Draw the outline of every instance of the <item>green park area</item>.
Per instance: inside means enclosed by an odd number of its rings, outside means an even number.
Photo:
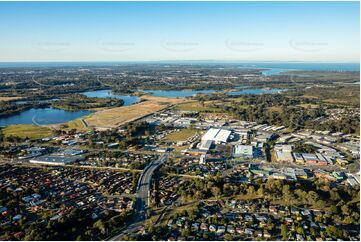
[[[27,124],[20,124],[18,125],[10,125],[2,129],[1,131],[4,136],[5,137],[9,137],[13,136],[14,137],[25,138],[27,137],[31,139],[37,139],[47,137],[52,135],[53,133],[51,129],[47,127]]]
[[[187,140],[190,137],[194,135],[197,131],[197,130],[189,128],[185,129],[183,129],[179,131],[175,132],[172,133],[166,136],[165,139],[166,140],[174,142],[183,141]]]
[[[211,107],[208,102],[200,103],[202,102],[195,101],[191,101],[193,102],[189,102],[180,104],[174,107],[178,110],[183,111],[203,112],[218,112],[222,111],[221,109],[217,108]]]

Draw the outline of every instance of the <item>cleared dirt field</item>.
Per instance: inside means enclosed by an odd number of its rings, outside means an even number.
[[[172,105],[181,103],[185,101],[184,99],[170,98],[160,97],[146,96],[142,96],[142,102],[130,106],[113,108],[104,110],[98,111],[89,117],[85,119],[90,128],[103,129],[114,128],[127,123],[161,110],[168,107]]]

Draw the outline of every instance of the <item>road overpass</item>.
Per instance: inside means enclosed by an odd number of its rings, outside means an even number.
[[[138,181],[137,188],[135,208],[135,213],[133,218],[129,226],[125,228],[117,235],[108,240],[114,241],[121,240],[122,236],[129,234],[139,231],[141,227],[146,219],[147,215],[147,209],[150,203],[150,189],[151,181],[154,171],[160,167],[164,163],[168,157],[168,154],[162,154],[158,160],[153,161],[146,166],[143,171]]]

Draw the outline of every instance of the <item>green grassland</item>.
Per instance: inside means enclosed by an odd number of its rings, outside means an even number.
[[[75,129],[79,131],[88,131],[91,129],[87,127],[86,128],[81,119],[76,119],[71,121],[70,121],[65,124],[66,129]]]
[[[197,101],[193,101],[195,102],[190,102],[179,104],[175,106],[175,109],[182,111],[186,111],[201,112],[219,112],[223,111],[221,109],[208,106],[208,102],[206,102],[203,104]]]
[[[27,137],[31,139],[37,139],[47,137],[52,135],[53,133],[51,129],[47,127],[42,126],[38,126],[26,124],[21,124],[17,125],[10,125],[6,127],[1,130],[2,134],[6,137],[13,136],[21,138],[25,138]]]
[[[188,128],[190,129],[183,129],[177,132],[174,132],[170,134],[165,137],[165,140],[175,142],[181,141],[185,141],[186,140],[197,132],[197,130]]]

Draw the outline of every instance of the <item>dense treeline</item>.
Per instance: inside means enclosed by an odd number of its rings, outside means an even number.
[[[342,119],[335,120],[337,119],[329,120],[326,112],[328,109],[338,107],[338,105],[332,104],[322,104],[322,102],[316,99],[312,99],[296,97],[288,97],[287,94],[266,94],[262,95],[253,95],[239,96],[241,99],[229,99],[229,97],[212,95],[205,97],[198,97],[198,100],[202,103],[207,100],[217,100],[210,104],[210,108],[217,108],[225,111],[239,119],[243,120],[272,125],[287,126],[294,129],[306,128],[320,130],[328,130],[332,132],[355,133],[359,134],[359,118],[354,115],[343,115]]]
[[[299,206],[320,209],[328,209],[335,212],[341,211],[345,211],[344,215],[348,215],[342,218],[353,222],[358,222],[359,216],[358,212],[359,210],[359,188],[350,188],[347,186],[339,186],[335,187],[331,184],[316,180],[312,182],[289,182],[281,180],[268,179],[264,183],[261,179],[257,179],[248,184],[242,183],[240,184],[230,183],[219,177],[215,177],[205,180],[196,180],[191,183],[185,183],[180,185],[179,192],[183,200],[206,199],[211,197],[215,197],[241,195],[252,197],[262,198],[275,201],[283,201],[289,205]],[[352,216],[351,218],[347,216]]]
[[[114,143],[118,143],[120,148],[125,149],[129,148],[131,146],[136,146],[141,143],[147,141],[139,136],[145,135],[148,137],[150,133],[149,128],[149,124],[146,122],[132,122],[134,123],[129,123],[124,126],[123,132],[120,132],[116,129],[111,129],[104,131],[97,132],[93,134],[88,134],[88,143],[89,147],[96,148],[103,148],[105,144]]]
[[[301,94],[313,97],[332,103],[338,103],[359,108],[360,106],[360,86],[358,85],[352,85],[348,86],[338,86],[326,87],[314,86],[310,88],[306,89],[304,89],[300,92]]]
[[[73,94],[66,98],[68,99],[56,101],[52,103],[52,107],[57,108],[68,110],[80,110],[97,108],[110,107],[117,107],[121,106],[125,103],[122,99],[112,98],[90,98],[83,95],[77,94]]]

